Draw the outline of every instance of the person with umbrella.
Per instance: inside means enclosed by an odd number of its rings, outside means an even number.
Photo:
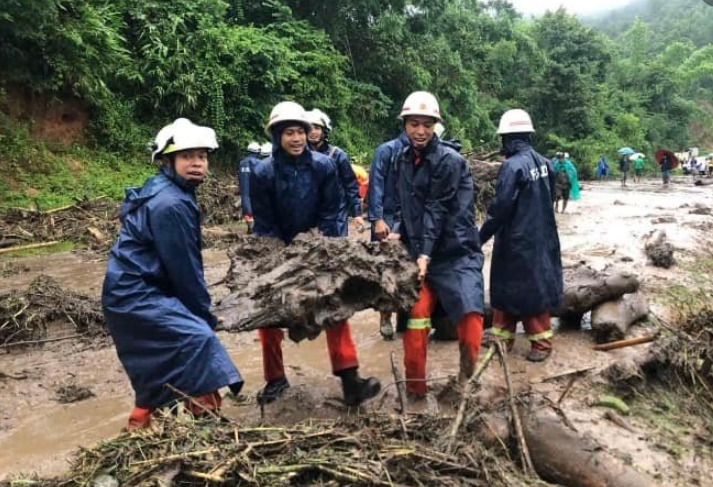
[[[635,153],[635,151],[629,147],[625,147],[618,151],[621,157],[619,161],[619,167],[621,174],[621,183],[622,187],[626,187],[627,176],[630,168],[630,162],[629,156]]]
[[[660,166],[661,173],[664,186],[668,185],[670,181],[670,176],[672,169],[678,165],[678,161],[674,154],[670,151],[663,149],[656,152],[656,159]]]

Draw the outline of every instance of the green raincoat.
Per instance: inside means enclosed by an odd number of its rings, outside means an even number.
[[[570,199],[574,200],[578,200],[580,197],[580,190],[578,182],[577,174],[577,170],[573,164],[568,158],[562,161],[556,160],[554,165],[554,169],[555,173],[561,171],[565,171],[568,177],[570,184]]]

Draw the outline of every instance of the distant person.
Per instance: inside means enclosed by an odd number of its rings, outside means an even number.
[[[182,118],[163,128],[156,136],[153,159],[161,162],[159,174],[148,179],[141,188],[130,188],[120,210],[121,226],[119,236],[110,253],[102,293],[103,312],[119,358],[126,371],[136,395],[135,405],[129,418],[128,430],[149,427],[153,411],[182,397],[181,393],[195,398],[185,402],[187,409],[196,415],[221,408],[220,388],[228,386],[235,395],[241,390],[243,379],[213,330],[219,321],[211,312],[211,298],[205,281],[201,248],[201,214],[196,199],[196,190],[203,181],[208,170],[208,152],[218,148],[215,132],[211,128],[198,126]]]
[[[670,181],[670,176],[673,164],[672,160],[669,154],[664,154],[661,159],[660,164],[660,169],[662,174],[662,178],[664,186],[668,185]]]
[[[559,212],[559,202],[562,201],[562,208],[561,212],[564,213],[566,209],[570,196],[571,183],[565,167],[564,153],[558,152],[555,159],[554,168],[555,173],[554,204],[554,208],[555,212]]]
[[[633,165],[634,163],[634,179],[635,183],[640,183],[643,175],[644,167],[644,161],[643,157],[639,156],[634,159]]]
[[[252,209],[250,201],[250,191],[249,187],[250,175],[255,166],[260,161],[261,145],[256,142],[250,142],[247,149],[249,154],[239,162],[239,166],[238,181],[241,200],[241,206],[242,220],[247,224],[248,234],[252,234],[253,224]]]
[[[619,161],[619,167],[621,174],[621,186],[626,187],[627,178],[628,172],[630,168],[630,161],[628,155],[622,155]]]
[[[597,179],[600,180],[609,178],[609,174],[610,170],[608,162],[605,156],[602,155],[599,160],[597,167]]]
[[[492,334],[507,341],[509,349],[514,344],[517,323],[521,321],[531,345],[527,360],[537,362],[545,361],[551,354],[553,332],[551,326],[550,312],[561,304],[563,297],[563,279],[559,239],[553,207],[554,171],[551,162],[533,150],[531,138],[535,130],[529,114],[523,110],[508,110],[502,117],[498,131],[501,136],[506,159],[499,172],[495,197],[487,212],[487,218],[480,230],[482,246],[494,236],[490,282],[491,303],[494,311]]]

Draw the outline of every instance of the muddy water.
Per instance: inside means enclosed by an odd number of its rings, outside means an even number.
[[[132,391],[112,347],[97,350],[81,343],[59,342],[34,351],[0,353],[0,396],[0,480],[22,472],[36,471],[42,475],[60,474],[66,467],[70,453],[80,446],[89,446],[120,431],[132,404]],[[691,215],[681,206],[699,203],[713,207],[713,192],[710,187],[700,188],[679,184],[663,191],[656,180],[622,189],[617,183],[586,184],[580,201],[570,203],[567,214],[558,215],[564,260],[586,260],[597,268],[625,257],[633,261],[626,263],[644,278],[669,279],[681,270],[662,271],[646,265],[642,238],[655,227],[667,230],[670,239],[684,256],[703,244],[704,231],[695,227],[713,220],[710,216]],[[310,416],[332,416],[343,413],[336,400],[341,396],[339,381],[331,375],[325,337],[296,344],[285,342],[284,353],[288,376],[293,386],[289,401],[267,406],[265,421],[291,422]],[[556,391],[562,384],[541,383],[544,378],[569,370],[587,367],[604,367],[620,354],[592,352],[588,331],[563,331],[555,337],[555,352],[550,361],[540,365],[530,364],[524,360],[528,345],[524,338],[519,338],[511,358],[511,370],[519,388],[532,383],[542,389]],[[45,257],[17,259],[29,271],[0,280],[0,291],[25,286],[40,273],[50,274],[68,287],[85,292],[99,293],[106,262],[89,254],[64,253]],[[370,310],[354,315],[351,322],[362,365],[361,373],[379,377],[385,386],[392,382],[389,357],[392,351],[402,360],[401,341],[385,342],[378,336],[378,315]],[[262,385],[262,363],[256,334],[232,335],[221,332],[220,337],[246,379],[246,394],[254,394]],[[457,372],[457,345],[452,342],[434,342],[429,349],[429,373],[436,385]],[[90,388],[97,396],[79,403],[62,405],[55,401],[55,387],[71,381]],[[209,283],[218,282],[226,273],[228,262],[224,252],[212,251],[205,254],[206,278]],[[239,406],[227,401],[225,414],[243,421],[259,421],[260,415],[255,405]],[[491,366],[484,379],[485,384],[502,386],[502,374],[498,366]],[[393,387],[387,387],[383,402],[373,400],[369,407],[394,407]],[[650,220],[662,216],[674,216],[677,223],[657,225]],[[212,286],[213,293],[218,296],[226,290]],[[635,458],[647,456],[639,450]],[[657,457],[657,469],[664,461]]]

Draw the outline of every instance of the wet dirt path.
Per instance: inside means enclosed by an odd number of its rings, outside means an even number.
[[[36,472],[43,476],[59,474],[66,468],[70,453],[80,446],[90,446],[119,432],[132,405],[132,390],[112,347],[97,348],[87,344],[66,341],[47,345],[40,349],[0,352],[0,400],[4,406],[0,413],[0,481],[22,472]],[[709,187],[694,187],[687,184],[674,184],[668,189],[662,189],[658,181],[652,180],[623,189],[616,182],[585,184],[580,202],[571,202],[567,214],[558,215],[564,260],[585,260],[596,268],[624,258],[623,264],[634,269],[652,287],[668,280],[685,278],[679,268],[666,271],[647,266],[641,239],[654,228],[664,228],[683,259],[692,259],[697,247],[705,245],[706,225],[713,223],[713,217],[689,214],[689,209],[696,203],[713,208],[713,190]],[[293,422],[308,417],[344,414],[337,401],[341,394],[339,382],[331,375],[324,336],[297,344],[285,342],[285,361],[292,386],[290,400],[266,407],[266,421]],[[524,360],[528,344],[520,337],[511,358],[511,370],[520,388],[532,383],[541,390],[559,392],[561,384],[541,383],[543,379],[569,370],[589,367],[602,368],[628,351],[605,353],[591,351],[589,332],[568,330],[559,332],[555,339],[555,353],[546,364],[534,365]],[[38,258],[16,259],[25,269],[24,273],[0,279],[0,291],[24,287],[40,273],[49,274],[71,289],[99,294],[106,262],[92,254],[64,253]],[[351,321],[364,375],[376,375],[385,386],[392,382],[389,357],[394,350],[401,364],[402,348],[400,341],[386,342],[378,335],[378,315],[370,310],[354,315]],[[246,380],[245,392],[251,396],[262,386],[262,367],[259,344],[255,333],[236,335],[221,333],[220,337]],[[437,379],[457,374],[457,344],[453,342],[433,342],[429,349],[429,376]],[[89,387],[96,397],[63,406],[55,400],[55,387],[70,382]],[[219,282],[227,271],[228,259],[222,251],[209,251],[205,253],[206,278],[209,283]],[[259,410],[253,405],[239,406],[227,400],[225,414],[243,421],[259,421]],[[602,423],[584,412],[576,412],[575,418],[598,435],[622,435],[620,431]],[[500,367],[492,366],[483,380],[488,385],[500,387],[503,383]],[[393,408],[393,387],[388,387],[384,401],[372,401],[369,407]],[[652,472],[669,467],[662,458],[657,457],[646,464]],[[652,220],[664,216],[675,217],[677,222],[656,225]],[[642,450],[632,456],[637,461],[653,457]],[[225,290],[215,286],[212,291],[219,296]]]

